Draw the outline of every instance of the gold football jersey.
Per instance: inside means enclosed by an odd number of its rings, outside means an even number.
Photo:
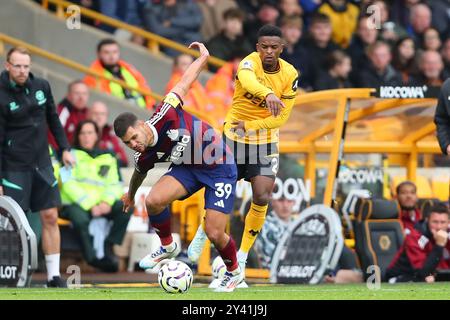
[[[295,101],[298,82],[298,74],[296,69],[290,64],[282,59],[278,59],[279,63],[279,67],[276,71],[272,72],[265,71],[258,52],[254,52],[242,60],[238,69],[235,82],[235,89],[233,99],[232,106],[228,113],[225,121],[224,132],[229,139],[240,142],[250,144],[261,144],[278,142],[279,127],[287,121]],[[265,97],[272,92],[282,100],[285,106],[277,117],[272,116],[266,105]],[[232,122],[245,121],[245,126],[246,132],[245,136],[241,137],[232,130]]]

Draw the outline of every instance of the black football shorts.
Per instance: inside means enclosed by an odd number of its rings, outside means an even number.
[[[258,145],[254,144],[247,144],[234,141],[224,136],[224,138],[234,157],[238,171],[238,180],[243,179],[247,181],[256,176],[266,176],[275,179],[279,166],[279,153],[277,143],[262,144]]]
[[[57,181],[54,175],[52,165],[44,168],[39,168],[26,171],[3,171],[3,177],[2,182],[4,194],[14,199],[21,207],[25,212],[29,210],[33,212],[60,206],[61,204],[61,199]]]

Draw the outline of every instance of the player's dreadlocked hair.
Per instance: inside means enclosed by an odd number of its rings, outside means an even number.
[[[135,125],[137,120],[137,118],[134,114],[129,112],[127,112],[120,114],[114,121],[114,125],[113,123],[115,134],[120,138],[124,137],[129,127],[131,127]]]
[[[281,29],[279,27],[272,25],[267,24],[267,25],[262,26],[259,30],[257,34],[257,39],[259,39],[261,37],[267,36],[271,36],[282,37]]]

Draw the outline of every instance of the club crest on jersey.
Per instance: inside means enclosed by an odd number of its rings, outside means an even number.
[[[175,129],[171,129],[167,131],[167,134],[169,138],[173,141],[177,141],[179,137],[179,130]]]

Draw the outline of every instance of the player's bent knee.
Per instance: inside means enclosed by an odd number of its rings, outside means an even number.
[[[166,200],[162,196],[155,194],[150,193],[146,198],[145,202],[148,214],[156,214],[158,213],[165,208],[168,204]]]
[[[205,231],[206,234],[208,238],[212,243],[216,244],[220,242],[221,242],[222,239],[224,235],[224,231],[218,228],[209,226],[206,226]]]
[[[272,194],[271,193],[271,192],[264,191],[262,192],[256,192],[253,194],[253,198],[252,200],[256,205],[260,205],[261,206],[266,205],[270,202]]]

